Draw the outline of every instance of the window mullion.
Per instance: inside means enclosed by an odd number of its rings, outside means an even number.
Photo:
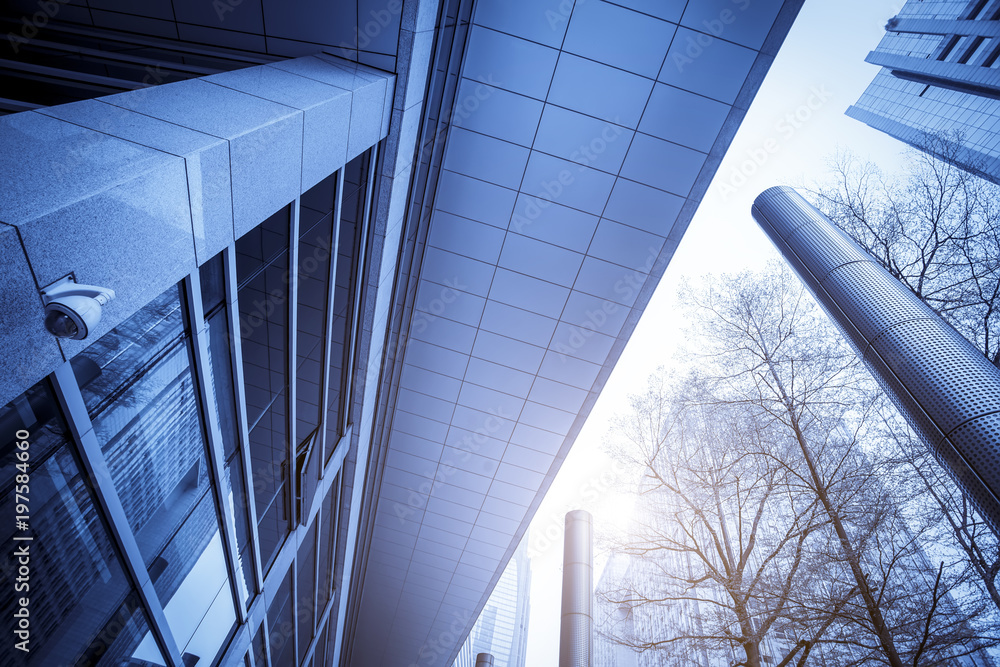
[[[180,649],[169,626],[164,611],[144,563],[138,544],[127,517],[90,418],[71,363],[66,361],[50,375],[54,391],[66,418],[81,461],[92,486],[97,502],[96,509],[102,515],[114,544],[121,556],[124,569],[138,596],[159,649],[170,667],[184,667]]]

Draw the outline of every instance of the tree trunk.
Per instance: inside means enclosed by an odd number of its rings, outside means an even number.
[[[896,649],[892,635],[882,615],[860,563],[859,557],[854,549],[837,510],[830,501],[826,486],[820,477],[794,411],[792,402],[785,389],[769,352],[765,346],[761,345],[771,376],[774,380],[794,432],[797,442],[804,457],[818,497],[835,528],[844,556],[847,560],[859,590],[864,600],[867,613],[886,658],[893,667],[904,667]],[[758,343],[763,343],[762,335]]]
[[[741,643],[744,650],[746,659],[744,663],[747,667],[761,667],[761,663],[759,647],[759,643],[755,636],[755,632],[749,617],[749,613],[744,605],[736,605],[735,610],[738,616],[743,640]]]

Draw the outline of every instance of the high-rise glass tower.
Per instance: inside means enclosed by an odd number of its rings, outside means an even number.
[[[995,0],[909,0],[887,24],[885,37],[865,61],[883,67],[856,103],[847,110],[848,115],[913,146],[927,151],[929,144],[935,153],[996,183],[1000,183],[1000,4]],[[942,143],[928,142],[928,134],[937,136]]]
[[[496,667],[525,667],[530,601],[531,570],[527,550],[527,542],[523,541],[506,567],[454,663],[454,667],[474,667],[477,654],[488,653],[494,656]]]

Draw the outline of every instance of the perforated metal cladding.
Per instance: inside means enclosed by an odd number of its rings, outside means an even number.
[[[579,616],[563,616],[560,637],[560,652],[559,667],[592,667],[592,622],[589,617]]]
[[[1000,412],[978,417],[960,426],[950,433],[948,439],[954,446],[968,461],[970,465],[979,473],[983,483],[990,485],[982,502],[978,503],[982,512],[990,515],[993,525],[1000,526],[1000,511],[988,502],[990,496],[1000,498],[1000,490],[997,486],[997,482],[1000,478]]]
[[[574,511],[567,514],[566,519],[566,529],[564,537],[564,563],[578,562],[591,563],[593,559],[592,546],[592,524],[590,520],[590,515],[579,511]]]
[[[838,307],[816,279],[812,275],[805,265],[791,249],[775,228],[759,211],[756,203],[753,208],[753,214],[760,226],[793,269],[850,344],[859,357],[863,356],[868,345],[868,341],[864,337],[854,326],[852,322],[836,312]]]
[[[562,614],[569,614],[579,613],[588,615],[592,615],[592,603],[591,596],[584,594],[584,589],[592,589],[593,574],[590,563],[566,563],[563,570],[564,584],[562,595]],[[566,585],[567,581],[571,585]]]
[[[810,275],[808,279],[804,276],[809,276],[808,270],[805,264],[793,253],[785,240],[779,233],[777,229],[765,223],[759,224],[772,242],[779,250],[798,275],[803,276],[803,282],[806,283],[810,290],[814,290],[818,283],[812,280]]]
[[[785,240],[789,246],[820,282],[832,271],[848,263],[871,261],[870,257],[839,229],[822,221],[810,219],[810,224],[800,226],[787,236]]]
[[[1000,533],[1000,396],[1000,372],[978,350],[884,270],[856,244],[793,190],[783,187],[766,190],[756,199],[751,213],[855,348],[862,349],[865,363],[904,416],[999,535]]]
[[[821,283],[829,299],[836,303],[845,316],[854,324],[861,337],[857,344],[864,348],[892,326],[917,319],[934,317],[934,313],[908,289],[897,281],[888,284],[879,278],[885,273],[881,266],[873,262],[854,262],[835,269]]]
[[[755,201],[752,210],[755,219],[760,223],[762,217],[767,220],[779,238],[783,239],[796,228],[811,221],[807,211],[804,215],[799,207],[792,206],[793,197],[798,195],[792,188],[786,186],[776,186],[764,191]],[[774,238],[769,232],[769,236],[774,242]]]
[[[560,637],[560,667],[591,667],[591,650],[593,626],[592,614],[593,604],[593,570],[592,517],[587,511],[577,510],[567,513],[565,523],[563,580]]]
[[[1000,411],[1000,371],[951,327],[939,319],[926,319],[905,322],[886,331],[872,345],[899,380],[902,385],[908,388],[944,433],[948,433],[963,423],[981,415]]]
[[[869,349],[862,359],[882,389],[890,398],[894,404],[910,425],[926,443],[935,445],[943,440],[945,435],[937,426],[930,416],[924,412],[919,403],[915,400],[901,383],[898,378],[879,356],[875,350]]]

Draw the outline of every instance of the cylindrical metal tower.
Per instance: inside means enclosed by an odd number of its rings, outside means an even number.
[[[1000,535],[1000,371],[978,350],[888,272],[833,223],[790,187],[772,187],[758,196],[752,208],[753,216],[834,322],[838,325],[888,395],[996,533]]]
[[[480,653],[477,655],[475,667],[494,667],[494,655],[487,653]]]
[[[593,576],[592,517],[589,512],[581,510],[567,512],[565,520],[564,555],[559,667],[591,667],[593,622]]]

